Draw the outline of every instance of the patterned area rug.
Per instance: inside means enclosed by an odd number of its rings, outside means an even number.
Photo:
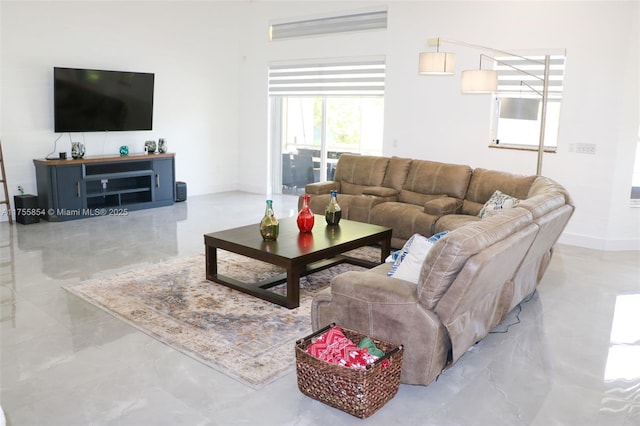
[[[354,265],[342,264],[301,278],[300,307],[291,310],[206,280],[204,254],[186,258],[117,274],[111,277],[94,279],[64,289],[100,308],[175,349],[221,372],[254,388],[259,388],[294,370],[295,366],[294,344],[296,340],[311,333],[310,310],[312,297],[327,290],[332,278],[345,271],[365,269]],[[218,251],[218,272],[246,282],[257,282],[283,272],[280,268],[228,252]],[[352,256],[375,261],[379,259],[379,249],[370,246],[349,252]],[[285,284],[271,289],[282,293]]]

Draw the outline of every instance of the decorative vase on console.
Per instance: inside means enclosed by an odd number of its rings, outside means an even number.
[[[262,237],[264,241],[274,241],[277,239],[279,231],[279,222],[275,216],[272,204],[272,200],[267,200],[265,213],[260,223],[260,232]]]
[[[150,154],[153,153],[155,153],[156,149],[156,142],[152,140],[145,142],[145,151]]]
[[[160,138],[158,141],[158,153],[166,153],[167,151],[167,144],[165,139],[164,138]]]
[[[309,206],[310,196],[304,193],[303,198],[303,205],[297,217],[297,225],[300,231],[300,232],[307,233],[313,229],[315,217]]]
[[[82,143],[78,142],[72,142],[72,146],[71,153],[73,159],[79,159],[84,157],[85,153],[85,147]]]
[[[337,226],[341,218],[341,208],[338,203],[337,198],[337,191],[333,190],[335,191],[331,191],[331,196],[330,201],[325,210],[325,218],[328,225],[333,226]]]

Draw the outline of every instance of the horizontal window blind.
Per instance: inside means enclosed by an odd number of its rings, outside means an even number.
[[[384,96],[385,78],[385,59],[375,59],[370,60],[341,63],[328,63],[289,65],[273,65],[269,67],[269,96]]]
[[[380,9],[378,10],[372,10],[343,13],[338,15],[285,20],[271,23],[269,27],[269,40],[275,40],[331,34],[349,32],[382,29],[387,29],[387,9]]]
[[[496,57],[499,62],[495,66],[498,76],[498,87],[497,96],[504,97],[522,96],[539,98],[541,96],[520,82],[524,82],[540,93],[543,91],[544,65],[545,58],[542,54],[541,56],[528,56],[524,58],[512,56]],[[565,68],[565,55],[550,55],[550,61],[548,95],[549,100],[558,100],[562,98],[564,72]],[[522,70],[535,76],[529,75],[517,70]]]

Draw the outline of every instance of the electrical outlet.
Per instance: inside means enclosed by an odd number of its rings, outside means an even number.
[[[596,146],[595,144],[587,143],[579,143],[575,144],[575,152],[579,154],[586,154],[595,155],[596,151]]]

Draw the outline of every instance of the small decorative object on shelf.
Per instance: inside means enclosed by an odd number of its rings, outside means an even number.
[[[341,208],[338,203],[337,198],[337,191],[333,190],[335,191],[331,191],[331,196],[330,201],[325,210],[325,218],[328,225],[333,226],[338,225],[341,218]]]
[[[275,216],[272,204],[272,200],[266,200],[266,208],[264,216],[260,223],[260,231],[262,238],[266,241],[274,241],[277,239],[279,231],[279,222]]]
[[[129,150],[128,146],[122,145],[124,146],[120,146],[119,150],[120,156],[128,156],[129,154]]]
[[[82,143],[78,142],[72,142],[72,148],[71,152],[72,158],[77,159],[83,158],[85,154],[85,147]]]
[[[167,151],[167,144],[165,139],[164,138],[160,138],[158,141],[158,152],[161,153],[166,153]]]
[[[298,215],[297,220],[297,225],[300,231],[300,232],[307,233],[313,229],[315,217],[309,206],[310,196],[304,193],[303,198],[303,205]]]
[[[156,142],[152,140],[150,140],[145,142],[145,152],[150,153],[148,154],[155,153],[156,149]]]

